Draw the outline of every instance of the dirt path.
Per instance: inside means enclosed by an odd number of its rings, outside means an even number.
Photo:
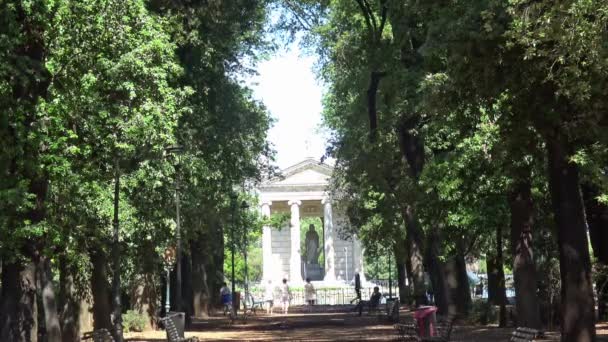
[[[192,330],[186,331],[186,337],[195,336],[204,341],[397,341],[397,336],[392,324],[375,316],[367,316],[359,317],[350,312],[337,312],[338,307],[325,312],[315,312],[311,313],[303,312],[286,315],[276,315],[269,316],[262,314],[250,317],[246,320],[239,319],[233,324],[224,317],[214,317],[207,319],[194,320]],[[459,325],[456,329],[456,336],[460,341],[495,342],[508,340],[513,328],[500,328],[489,326],[463,326]],[[165,331],[151,331],[149,332],[124,334],[128,341],[166,341]],[[598,341],[608,341],[608,323],[598,324]],[[548,332],[546,338],[538,341],[559,341],[559,335],[555,332]],[[401,317],[411,316],[411,312],[401,311]]]

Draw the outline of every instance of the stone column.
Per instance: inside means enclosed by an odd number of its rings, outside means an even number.
[[[326,198],[322,200],[324,216],[324,239],[325,261],[324,270],[325,268],[325,275],[324,280],[330,282],[336,280],[335,267],[334,233],[333,224],[333,216],[331,202],[329,198]]]
[[[272,261],[272,248],[271,227],[266,225],[263,228],[263,243],[262,247],[263,251],[263,280],[267,281],[267,280],[276,278],[272,271],[273,270]],[[269,201],[265,201],[267,202],[262,202],[261,209],[262,216],[266,218],[270,217],[270,207],[273,203]]]
[[[290,268],[290,283],[302,283],[301,268],[300,243],[300,209],[301,201],[297,200],[292,200],[287,203],[291,209],[290,232],[291,247]]]
[[[363,257],[364,253],[364,249],[362,248],[360,240],[359,240],[357,235],[354,235],[353,241],[354,251],[353,264],[356,272],[360,273],[360,277],[361,283],[362,283],[366,282],[363,265],[364,267]]]

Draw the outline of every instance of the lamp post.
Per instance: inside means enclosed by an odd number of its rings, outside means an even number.
[[[175,182],[175,194],[176,216],[176,293],[175,295],[176,311],[181,311],[182,305],[182,292],[181,294],[182,286],[181,261],[181,238],[180,215],[180,198],[179,194],[180,188],[180,173],[181,163],[180,156],[183,151],[183,147],[179,145],[168,146],[165,150],[169,154],[176,155],[177,159],[174,165],[176,173]]]
[[[344,248],[345,258],[345,282],[348,283],[348,251],[348,247],[345,246]]]
[[[232,295],[234,298],[236,289],[235,284],[235,235],[235,224],[236,226],[235,218],[236,204],[237,196],[235,192],[230,195],[231,203],[231,213],[232,217],[231,221],[231,289]],[[233,299],[233,303],[235,302]]]
[[[389,251],[388,256],[389,259],[388,264],[389,270],[388,268],[389,276],[389,298],[392,298],[392,287],[391,262],[392,264],[391,255],[391,251]]]
[[[163,254],[164,266],[166,273],[166,289],[165,312],[165,316],[168,316],[170,309],[170,273],[172,266],[175,261],[175,249],[172,247],[168,247]]]
[[[243,250],[245,273],[244,285],[245,297],[244,305],[245,311],[247,308],[247,300],[249,291],[248,284],[248,274],[247,251],[248,242],[247,231],[247,227],[245,224],[243,227],[244,231],[243,236],[244,243],[243,244]],[[250,207],[249,206],[246,201],[242,201],[241,207],[244,211],[248,209]]]

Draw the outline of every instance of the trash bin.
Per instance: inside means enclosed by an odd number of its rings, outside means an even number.
[[[179,335],[182,339],[184,337],[185,325],[185,313],[183,312],[171,312],[171,310],[167,316],[174,322]]]
[[[414,318],[416,319],[419,331],[419,336],[424,337],[428,337],[435,336],[436,315],[437,307],[433,306],[420,306],[414,313]]]

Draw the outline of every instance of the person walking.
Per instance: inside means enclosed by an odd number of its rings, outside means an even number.
[[[355,272],[355,279],[354,277],[355,287],[356,297],[350,301],[351,305],[354,301],[360,302],[362,298],[361,295],[361,284],[360,275],[358,271],[356,274]]]
[[[227,312],[231,318],[234,316],[234,312],[232,302],[232,296],[230,288],[228,287],[226,282],[223,282],[220,292],[221,301],[224,309],[223,312],[225,316]]]
[[[304,288],[305,292],[305,297],[306,301],[309,306],[309,312],[312,311],[312,307],[315,303],[316,299],[316,293],[315,289],[313,285],[310,281],[310,278],[306,278],[306,283]]]
[[[264,295],[264,299],[266,307],[266,310],[267,314],[272,315],[274,300],[274,291],[271,280],[269,280],[266,287],[265,288]]]
[[[287,279],[284,278],[282,281],[281,292],[281,301],[283,312],[286,316],[287,312],[288,314],[289,302],[291,298],[291,295],[289,287],[287,283]]]

